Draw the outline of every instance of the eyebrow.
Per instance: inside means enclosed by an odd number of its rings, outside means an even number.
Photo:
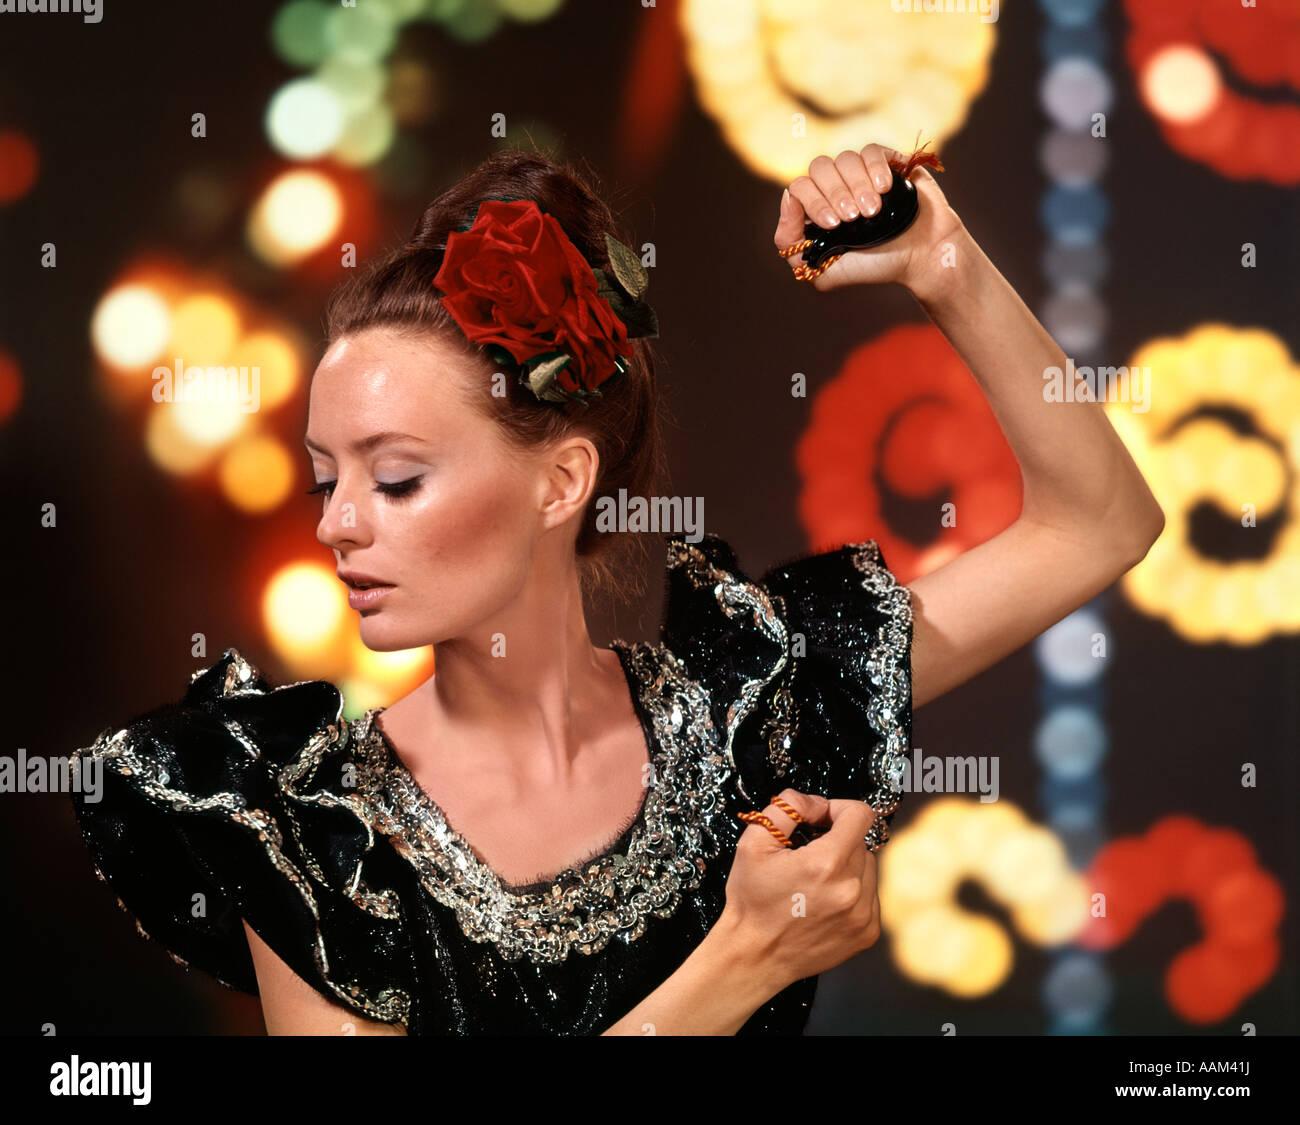
[[[349,449],[355,452],[367,452],[384,443],[403,440],[415,442],[424,445],[429,445],[427,441],[414,435],[393,431],[381,431],[355,441],[350,444]],[[307,448],[328,455],[328,450],[306,437],[303,442]]]

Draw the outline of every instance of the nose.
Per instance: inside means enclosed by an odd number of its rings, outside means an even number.
[[[325,504],[317,529],[317,539],[324,545],[334,550],[366,545],[370,537],[368,514],[364,509],[364,502],[358,502],[354,493],[346,490],[341,477]]]

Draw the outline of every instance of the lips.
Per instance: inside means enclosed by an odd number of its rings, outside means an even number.
[[[366,589],[370,588],[392,586],[393,584],[379,577],[358,572],[348,571],[338,571],[338,577],[353,589]]]

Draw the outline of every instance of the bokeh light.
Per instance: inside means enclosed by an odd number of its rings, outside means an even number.
[[[316,667],[322,650],[332,649],[342,641],[342,633],[348,622],[348,610],[345,588],[331,568],[316,562],[301,562],[287,565],[279,569],[267,583],[262,603],[262,619],[267,636],[279,656],[295,669]]]
[[[158,405],[146,415],[144,442],[146,453],[157,466],[170,474],[183,477],[199,472],[212,462],[218,451],[212,443],[197,441],[179,425],[179,413],[171,406]]]
[[[240,326],[239,314],[230,300],[217,292],[199,292],[185,298],[173,310],[168,354],[180,358],[186,368],[195,365],[206,366],[222,363],[235,344]]]
[[[334,7],[317,0],[293,0],[281,8],[274,18],[271,27],[271,37],[275,50],[285,62],[302,67],[315,66],[328,56],[329,48],[325,34],[326,24]]]
[[[306,160],[325,155],[338,140],[344,127],[344,110],[336,93],[315,78],[299,78],[286,83],[272,98],[266,113],[266,128],[269,140],[277,151],[289,158]]]
[[[20,132],[11,130],[0,130],[0,205],[10,204],[20,199],[28,193],[37,179],[39,168],[39,157],[35,146],[30,139]]]
[[[1186,45],[1175,45],[1158,52],[1148,61],[1141,74],[1141,94],[1153,113],[1172,122],[1187,123],[1201,119],[1209,113],[1221,96],[1222,86],[1217,67],[1202,49]]]
[[[681,27],[700,105],[716,120],[728,144],[756,172],[782,183],[804,174],[815,155],[858,149],[873,141],[910,152],[920,131],[926,140],[941,142],[963,125],[971,103],[985,87],[996,36],[995,23],[982,21],[976,6],[937,17],[919,12],[895,12],[889,3],[847,4],[824,0],[682,0]]]
[[[17,360],[7,352],[0,350],[0,424],[6,422],[16,413],[22,397],[22,374]]]
[[[302,260],[323,246],[338,231],[343,215],[343,203],[339,190],[327,176],[315,170],[301,169],[285,172],[268,185],[251,212],[247,231],[250,244],[265,261],[278,266],[286,266]]]
[[[901,972],[919,982],[935,985],[956,996],[984,996],[1004,983],[1015,961],[1012,937],[994,919],[965,910],[955,900],[960,883],[970,878],[1008,910],[1017,934],[1035,944],[1051,946],[1067,943],[1085,922],[1088,904],[1085,883],[1069,866],[1062,842],[1051,830],[1033,823],[1009,801],[989,803],[945,796],[931,801],[907,827],[896,832],[881,853],[879,887],[882,923],[891,934],[890,952]]]
[[[274,436],[260,434],[247,437],[233,444],[222,459],[218,472],[219,482],[224,494],[233,506],[250,513],[262,513],[278,507],[288,496],[294,480],[293,461],[283,442]]]
[[[260,410],[264,412],[274,409],[289,400],[298,388],[302,379],[301,341],[285,332],[265,330],[251,333],[243,338],[236,344],[229,361],[231,365],[258,369]]]
[[[92,343],[100,361],[122,371],[133,370],[152,363],[162,355],[172,333],[172,321],[166,303],[156,290],[143,284],[126,284],[111,289],[98,303],[92,315],[91,328]]]
[[[1300,372],[1282,341],[1270,331],[1213,323],[1197,326],[1181,338],[1159,338],[1142,345],[1127,366],[1150,371],[1147,407],[1116,399],[1104,401],[1106,412],[1166,515],[1165,530],[1143,559],[1121,579],[1120,588],[1138,610],[1163,620],[1191,643],[1259,644],[1275,633],[1300,631],[1300,454]],[[1281,519],[1265,553],[1227,560],[1203,554],[1191,540],[1191,510],[1206,503],[1223,519],[1245,529],[1248,511],[1256,523],[1275,516]],[[1212,415],[1189,416],[1209,407],[1228,407],[1248,419],[1255,433],[1243,432]]]

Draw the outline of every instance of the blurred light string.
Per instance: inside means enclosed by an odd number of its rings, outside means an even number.
[[[1098,290],[1109,268],[1103,234],[1109,218],[1109,201],[1100,184],[1109,157],[1103,116],[1111,106],[1112,88],[1103,66],[1109,47],[1101,17],[1106,0],[1038,0],[1045,19],[1039,43],[1044,65],[1039,97],[1050,127],[1042,139],[1040,156],[1049,185],[1040,203],[1040,219],[1047,235],[1041,268],[1050,288],[1040,314],[1047,329],[1078,366],[1099,364],[1106,338],[1107,310]],[[1104,717],[1106,668],[1112,657],[1103,593],[1038,637],[1035,647],[1043,712],[1033,735],[1036,756],[1044,771],[1040,790],[1046,821],[1065,843],[1072,867],[1083,870],[1103,842],[1105,790],[1103,768],[1110,738]],[[1054,954],[1043,984],[1042,1000],[1050,1018],[1049,1034],[1102,1034],[1111,992],[1110,975],[1100,954],[1066,946]]]

